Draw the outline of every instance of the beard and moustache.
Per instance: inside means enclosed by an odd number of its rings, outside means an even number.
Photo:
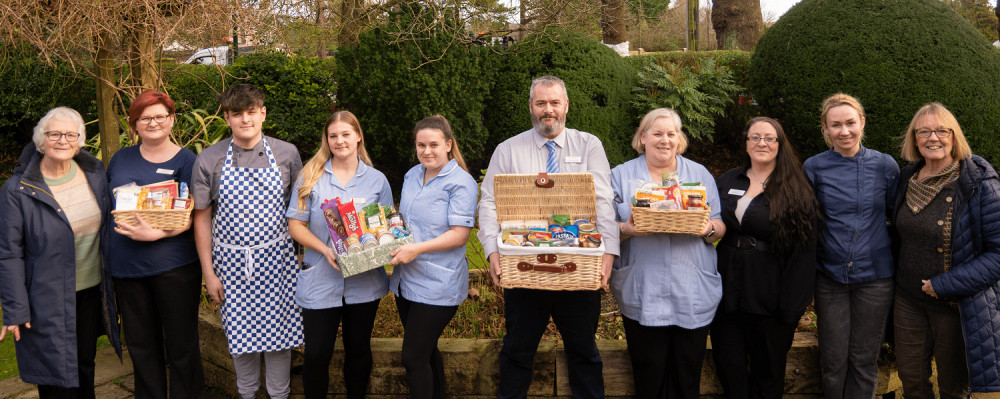
[[[555,122],[550,125],[543,124],[537,116],[532,113],[531,116],[533,126],[536,131],[547,138],[552,138],[562,131],[565,125],[565,118],[556,118],[554,114],[548,113],[544,114],[543,117],[548,117],[555,118]]]

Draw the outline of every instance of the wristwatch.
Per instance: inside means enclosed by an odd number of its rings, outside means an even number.
[[[701,236],[704,238],[707,238],[712,236],[716,234],[716,231],[714,223],[710,222],[709,222],[712,226],[712,227],[709,233],[705,235]]]

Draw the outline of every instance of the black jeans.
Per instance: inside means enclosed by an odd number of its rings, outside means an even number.
[[[969,370],[967,366],[965,342],[958,308],[948,311],[914,300],[907,294],[897,290],[895,296],[893,317],[894,321],[895,349],[899,380],[902,384],[904,396],[908,399],[935,399],[934,387],[931,382],[932,372],[932,357],[936,365],[938,386],[941,399],[966,398],[969,394]]]
[[[500,378],[497,396],[501,398],[525,398],[533,375],[534,358],[541,338],[551,318],[555,323],[563,340],[567,361],[571,391],[574,398],[604,398],[603,364],[595,342],[595,335],[600,314],[601,298],[599,291],[550,291],[526,289],[504,289],[506,333],[499,358]]]
[[[125,336],[134,370],[135,388],[135,397],[141,399],[147,398],[164,399],[168,398],[167,370],[169,366],[169,395],[170,399],[199,398],[204,397],[204,378],[200,353],[198,327],[198,310],[201,288],[201,271],[197,262],[152,276],[137,278],[115,278],[115,288],[124,326]]]
[[[637,398],[677,398],[698,399],[700,394],[700,380],[703,360],[705,355],[708,326],[691,330],[676,326],[662,327],[642,326],[636,321],[623,316],[623,325],[625,330],[628,349],[631,359]]]
[[[781,398],[783,394],[786,358],[793,341],[796,324],[787,324],[771,316],[752,315],[740,312],[726,314],[717,314],[711,326],[712,353],[718,377],[728,399],[748,399]]]
[[[95,394],[94,380],[95,376],[95,362],[97,338],[105,333],[101,304],[101,289],[99,285],[76,292],[76,339],[77,361],[79,385],[71,388],[48,385],[38,385],[39,399],[95,399]]]
[[[395,299],[398,312],[404,328],[404,335],[402,347],[402,358],[406,373],[406,377],[411,398],[432,398],[436,399],[445,397],[445,381],[443,359],[437,345],[438,340],[444,329],[456,313],[458,306],[439,306],[420,303],[407,300],[401,295],[397,295]]]
[[[341,307],[322,309],[302,309],[304,338],[305,342],[303,373],[303,384],[306,398],[326,398],[329,390],[329,370],[339,326],[343,320],[343,343],[345,354],[343,373],[348,398],[363,398],[367,390],[373,363],[370,340],[380,300],[352,305],[345,304]]]

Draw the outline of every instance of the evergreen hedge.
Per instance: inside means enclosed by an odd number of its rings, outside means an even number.
[[[865,145],[895,156],[899,154],[900,139],[913,115],[922,104],[933,101],[941,102],[956,115],[975,153],[982,155],[995,164],[1000,160],[1000,143],[995,140],[1000,121],[1000,53],[993,49],[977,30],[943,2],[920,0],[804,0],[792,8],[762,36],[752,57],[750,68],[750,88],[766,114],[783,120],[785,129],[807,157],[827,149],[821,136],[819,113],[822,100],[838,91],[856,96],[865,107],[867,116]]]

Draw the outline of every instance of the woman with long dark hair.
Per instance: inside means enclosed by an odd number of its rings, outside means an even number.
[[[711,327],[711,336],[717,373],[728,398],[781,398],[783,391],[785,363],[797,323],[813,297],[816,260],[817,224],[820,218],[818,205],[802,170],[801,165],[780,124],[772,118],[758,117],[747,122],[743,135],[746,140],[746,165],[727,171],[716,180],[722,206],[722,217],[727,233],[717,247],[720,273],[723,279],[723,294],[721,303]]]

